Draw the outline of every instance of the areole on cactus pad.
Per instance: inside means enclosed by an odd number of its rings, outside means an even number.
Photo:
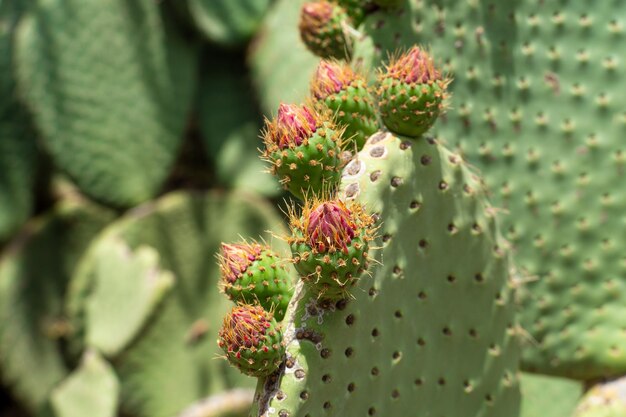
[[[339,182],[340,176],[339,170],[341,165],[340,155],[342,144],[343,129],[337,127],[328,111],[321,110],[314,105],[306,104],[301,106],[288,104],[280,104],[275,120],[266,120],[266,126],[263,136],[266,149],[262,157],[271,164],[270,172],[278,177],[282,185],[297,197],[302,199],[309,193],[318,194],[324,189],[332,188]]]
[[[285,311],[293,292],[293,286],[290,275],[285,266],[286,260],[282,259],[265,244],[241,242],[232,244],[222,243],[219,258],[220,268],[222,277],[220,287],[233,301],[253,304],[258,303],[266,310],[274,312],[274,316],[278,321],[282,320]]]

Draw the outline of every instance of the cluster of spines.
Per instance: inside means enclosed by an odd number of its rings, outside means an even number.
[[[369,262],[368,254],[370,242],[374,237],[375,230],[373,218],[365,212],[363,206],[352,200],[347,202],[337,199],[325,200],[314,199],[306,201],[301,215],[290,213],[290,224],[293,235],[288,239],[291,246],[294,264],[307,286],[322,299],[335,301],[348,298],[350,289],[355,285],[361,275],[367,270]]]
[[[269,375],[277,370],[284,357],[285,349],[280,326],[274,318],[272,313],[257,305],[240,304],[232,309],[224,319],[222,327],[219,333],[218,345],[222,348],[229,362],[249,376],[262,377]]]
[[[243,242],[239,243],[222,243],[219,259],[221,274],[220,288],[234,302],[241,303],[259,304],[265,309],[274,313],[275,318],[280,322],[283,318],[288,304],[293,292],[293,288],[290,281],[290,276],[283,260],[266,245],[254,242],[252,243]]]
[[[333,113],[337,124],[345,128],[344,137],[346,150],[360,150],[364,145],[367,138],[378,130],[378,125],[375,105],[364,77],[352,69],[348,64],[332,60],[322,60],[319,64],[311,82],[310,91],[313,99],[330,109]]]
[[[435,66],[433,60],[426,51],[415,46],[405,53],[393,59],[384,69],[379,72],[377,84],[378,105],[383,123],[393,132],[410,137],[420,137],[433,125],[439,115],[444,111],[447,94],[447,87],[450,82]]]
[[[303,199],[305,195],[312,193],[316,194],[325,189],[331,189],[339,183],[340,177],[342,141],[343,133],[342,129],[336,126],[330,113],[321,109],[314,105],[295,105],[281,104],[275,119],[266,121],[266,127],[263,135],[265,146],[263,158],[270,163],[270,172],[278,177],[281,184],[295,196]]]

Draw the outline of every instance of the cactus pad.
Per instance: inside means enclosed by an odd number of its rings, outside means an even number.
[[[513,416],[517,414],[519,398],[517,377],[518,341],[509,278],[510,268],[506,248],[498,237],[492,210],[484,201],[481,186],[459,158],[434,142],[404,139],[382,132],[372,136],[356,159],[344,169],[341,195],[348,199],[356,199],[380,220],[381,228],[371,258],[380,263],[371,265],[371,276],[363,276],[351,292],[355,298],[319,306],[316,295],[299,284],[284,321],[287,356],[284,368],[279,373],[259,382],[253,415],[297,417],[327,413],[348,416],[380,415]]]
[[[522,398],[521,417],[571,417],[583,393],[583,382],[557,377],[522,373],[520,377],[520,387]]]
[[[281,321],[293,293],[293,285],[290,273],[286,267],[286,260],[282,259],[267,246],[255,243],[243,243],[233,244],[222,244],[220,258],[221,279],[220,287],[228,295],[230,299],[238,303],[259,304],[267,311],[272,311],[276,320]]]
[[[151,0],[139,0],[130,5],[124,0],[51,0],[39,2],[20,23],[16,37],[16,64],[19,89],[33,113],[35,122],[56,165],[70,175],[82,191],[99,200],[118,206],[131,206],[153,197],[158,191],[176,157],[191,101],[194,81],[193,71],[195,64],[192,50],[167,29],[158,4]]]
[[[87,415],[95,417],[113,417],[117,415],[117,411],[119,396],[119,382],[112,367],[96,351],[87,351],[84,355],[78,368],[57,386],[50,395],[49,406],[52,417],[83,417]]]
[[[621,186],[623,180],[626,97],[616,91],[626,91],[626,73],[620,59],[626,33],[623,16],[626,0],[592,3],[572,1],[552,2],[524,0],[508,2],[452,1],[404,1],[401,13],[380,11],[369,16],[362,27],[367,36],[355,46],[355,56],[367,62],[373,55],[375,63],[385,58],[385,54],[418,42],[427,44],[444,71],[455,74],[451,89],[455,105],[431,131],[441,142],[457,147],[468,161],[482,170],[495,204],[511,214],[502,217],[503,232],[513,246],[519,268],[526,275],[520,321],[533,340],[524,351],[523,367],[531,371],[587,380],[626,373],[626,316],[623,312],[626,282],[622,249],[626,244],[622,219],[624,208]]]
[[[93,290],[94,279],[98,265],[110,259],[97,260],[103,253],[101,248],[111,245],[111,241],[123,242],[134,251],[143,246],[151,247],[160,255],[159,267],[172,273],[175,277],[174,286],[142,328],[137,338],[116,358],[115,365],[122,387],[122,407],[128,412],[141,417],[171,417],[193,402],[236,385],[242,387],[249,386],[253,382],[226,363],[215,359],[221,352],[215,342],[223,315],[232,307],[232,303],[216,290],[220,273],[211,255],[217,253],[221,242],[237,240],[241,234],[248,236],[259,236],[269,229],[279,232],[284,226],[272,207],[257,198],[241,193],[222,194],[217,192],[202,194],[179,192],[166,195],[155,202],[138,207],[111,225],[95,240],[81,263],[71,289],[69,314],[76,329],[84,328],[85,301]],[[285,251],[289,248],[274,246],[274,250]]]
[[[0,260],[0,374],[5,385],[11,388],[16,398],[31,411],[38,409],[43,403],[53,386],[64,378],[68,371],[61,350],[60,340],[66,336],[69,330],[67,321],[63,319],[63,301],[70,278],[78,261],[89,242],[113,216],[112,212],[82,201],[68,199],[59,203],[51,213],[33,220],[9,243]]]

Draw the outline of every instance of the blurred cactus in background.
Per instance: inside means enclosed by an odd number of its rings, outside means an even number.
[[[406,415],[460,417],[626,417],[626,285],[621,181],[625,159],[620,139],[626,134],[625,71],[626,0],[585,1],[371,0],[0,0],[0,417],[286,417]]]

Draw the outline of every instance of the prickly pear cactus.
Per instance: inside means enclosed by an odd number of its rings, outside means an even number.
[[[232,47],[245,43],[255,32],[260,24],[265,13],[273,0],[233,0],[225,1],[203,0],[186,0],[189,13],[195,24],[208,39],[219,44]]]
[[[325,58],[331,58],[342,59],[350,55],[351,46],[350,43],[351,38],[347,31],[347,27],[354,25],[352,20],[346,9],[337,3],[325,0],[315,0],[303,4],[300,16],[299,28],[302,41],[307,45],[308,49],[316,55]]]
[[[587,392],[574,413],[574,417],[621,417],[626,415],[626,379],[622,378],[616,380],[598,384]]]
[[[451,88],[455,103],[445,119],[432,130],[439,141],[458,147],[467,160],[481,169],[496,205],[511,214],[502,217],[503,231],[514,248],[518,265],[525,275],[521,319],[533,342],[524,351],[524,367],[528,370],[582,379],[589,379],[626,373],[626,338],[624,313],[626,277],[621,249],[625,244],[621,217],[624,210],[621,188],[625,160],[622,139],[626,130],[625,97],[615,92],[626,90],[626,77],[621,59],[625,33],[625,0],[596,3],[577,1],[548,2],[528,0],[510,2],[446,1],[404,1],[399,12],[381,10],[369,16],[361,28],[364,35],[355,45],[356,60],[365,63],[385,59],[385,54],[417,42],[429,46],[433,54],[455,78]]]
[[[524,373],[520,374],[520,389],[522,398],[521,413],[521,417],[571,417],[575,410],[577,405],[583,394],[583,382],[557,377]]]
[[[63,317],[63,299],[75,267],[89,242],[113,217],[113,212],[77,199],[67,199],[58,204],[51,213],[30,221],[6,248],[0,259],[0,374],[3,382],[26,407],[33,412],[41,406],[53,387],[69,372],[61,350],[60,340],[69,332],[68,322]]]
[[[277,0],[268,14],[251,46],[249,61],[253,82],[259,94],[262,109],[264,114],[273,114],[281,102],[302,102],[307,93],[307,87],[319,59],[309,52],[301,40],[299,32],[296,24],[286,24],[286,22],[298,22],[301,6],[306,0]],[[277,61],[282,64],[276,66]]]
[[[495,212],[485,201],[481,183],[469,171],[460,158],[434,141],[423,138],[411,140],[382,131],[372,136],[358,155],[344,170],[340,197],[361,202],[380,223],[379,238],[372,243],[370,275],[364,274],[350,293],[352,297],[333,304],[319,304],[317,295],[299,284],[284,321],[287,358],[279,373],[259,382],[253,415],[276,416],[301,416],[328,413],[335,415],[380,415],[513,416],[518,414],[519,398],[517,375],[518,339],[509,277],[511,272],[507,248],[499,237],[494,217]]]
[[[283,259],[266,244],[241,242],[229,244],[222,242],[219,260],[221,274],[220,289],[235,303],[259,304],[264,309],[272,312],[277,321],[281,321],[292,296],[294,284],[290,273],[291,269],[287,267],[287,261]]]
[[[84,340],[86,311],[91,298],[95,296],[94,285],[98,267],[109,265],[110,274],[117,268],[113,261],[117,258],[111,256],[101,259],[107,252],[102,250],[117,242],[122,242],[133,252],[141,251],[141,247],[152,247],[159,255],[158,269],[172,272],[175,278],[173,286],[158,307],[144,323],[134,341],[112,358],[123,389],[121,393],[123,410],[142,417],[171,417],[202,397],[236,386],[250,386],[254,382],[228,366],[227,362],[214,359],[222,353],[216,344],[222,316],[232,307],[232,303],[216,290],[220,274],[217,265],[209,254],[217,253],[222,241],[236,241],[241,234],[260,237],[268,229],[280,231],[284,226],[272,207],[255,197],[241,193],[224,194],[176,192],[166,195],[155,202],[138,207],[105,229],[93,242],[73,278],[70,290],[68,316],[72,318],[72,326],[80,332],[75,336]],[[274,250],[282,250],[279,244]]]
[[[32,123],[23,106],[18,100],[13,68],[14,63],[13,54],[14,28],[22,12],[20,3],[16,0],[5,1],[0,2],[0,98],[0,165],[0,241],[6,240],[17,230],[30,214],[33,202],[33,188],[37,166],[37,155],[34,129],[32,129]]]
[[[176,157],[191,101],[194,81],[194,56],[192,50],[169,31],[158,4],[151,0],[135,1],[131,7],[125,0],[60,0],[38,1],[31,13],[23,17],[17,32],[15,56],[19,88],[34,116],[35,122],[56,165],[70,175],[82,191],[99,200],[118,206],[130,206],[153,197],[158,191]]]

